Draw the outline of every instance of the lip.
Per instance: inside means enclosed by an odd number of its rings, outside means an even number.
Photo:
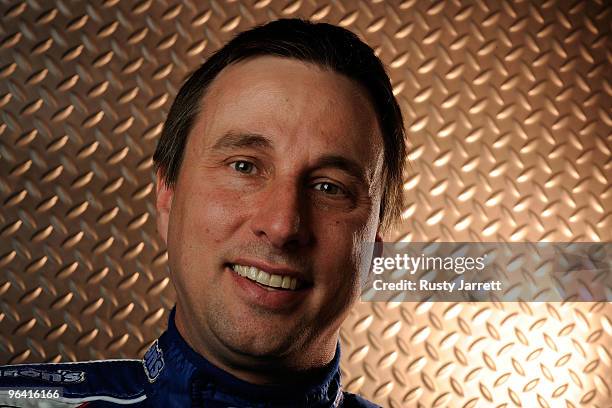
[[[248,304],[273,312],[279,312],[291,310],[298,306],[305,298],[311,290],[310,286],[303,287],[295,290],[281,290],[273,289],[269,290],[254,281],[239,275],[232,269],[230,265],[225,265],[225,272],[229,273],[239,298],[240,298]],[[250,263],[251,266],[259,267]],[[240,261],[235,263],[243,264]],[[280,275],[282,273],[273,272]],[[265,272],[269,271],[262,268]]]

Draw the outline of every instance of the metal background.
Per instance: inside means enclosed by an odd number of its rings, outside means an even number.
[[[612,88],[611,3],[604,1],[397,1],[184,1],[1,1],[0,52],[0,361],[13,363],[139,356],[164,327],[174,296],[166,271],[166,253],[154,225],[154,189],[151,157],[169,105],[185,75],[236,32],[278,17],[301,16],[349,27],[374,47],[387,65],[406,118],[411,163],[406,172],[404,222],[387,240],[495,241],[499,240],[610,241],[612,237]],[[388,407],[549,407],[612,407],[612,308],[610,304],[372,303],[357,305],[342,330],[344,380],[346,387]]]

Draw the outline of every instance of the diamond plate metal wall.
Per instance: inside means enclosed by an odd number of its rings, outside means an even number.
[[[407,120],[410,158],[405,185],[407,203],[401,225],[388,240],[503,241],[610,241],[612,237],[612,37],[612,4],[604,1],[402,1],[193,1],[173,2],[162,0],[77,2],[77,1],[0,1],[0,362],[12,363],[138,356],[161,331],[175,297],[165,270],[166,254],[154,226],[152,153],[173,96],[188,72],[235,33],[273,18],[297,16],[335,23],[352,29],[373,45],[387,65]],[[477,303],[366,303],[357,305],[341,331],[345,386],[387,407],[612,407],[612,306],[608,303],[513,304]]]

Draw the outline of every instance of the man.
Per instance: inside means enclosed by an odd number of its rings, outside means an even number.
[[[342,391],[340,383],[338,332],[367,277],[372,254],[363,250],[367,243],[381,240],[381,233],[393,222],[401,208],[401,173],[405,153],[402,117],[383,66],[370,48],[349,31],[326,24],[315,24],[300,20],[279,20],[240,34],[195,71],[180,90],[172,106],[156,151],[158,230],[167,245],[169,269],[177,294],[177,304],[170,316],[168,329],[151,347],[142,360],[3,367],[1,380],[4,386],[62,386],[64,406],[106,406],[114,404],[137,406],[272,407],[373,407],[362,398]]]

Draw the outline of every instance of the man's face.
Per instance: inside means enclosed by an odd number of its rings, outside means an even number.
[[[170,270],[177,293],[177,327],[193,348],[216,362],[237,365],[255,360],[273,357],[299,366],[302,360],[318,364],[328,361],[334,354],[337,329],[360,293],[361,271],[369,267],[369,256],[363,256],[362,244],[378,239],[383,148],[381,135],[373,108],[363,89],[346,77],[298,60],[273,57],[258,57],[229,66],[214,80],[203,99],[202,109],[189,136],[175,190],[168,189],[158,180],[158,227],[167,244]]]

